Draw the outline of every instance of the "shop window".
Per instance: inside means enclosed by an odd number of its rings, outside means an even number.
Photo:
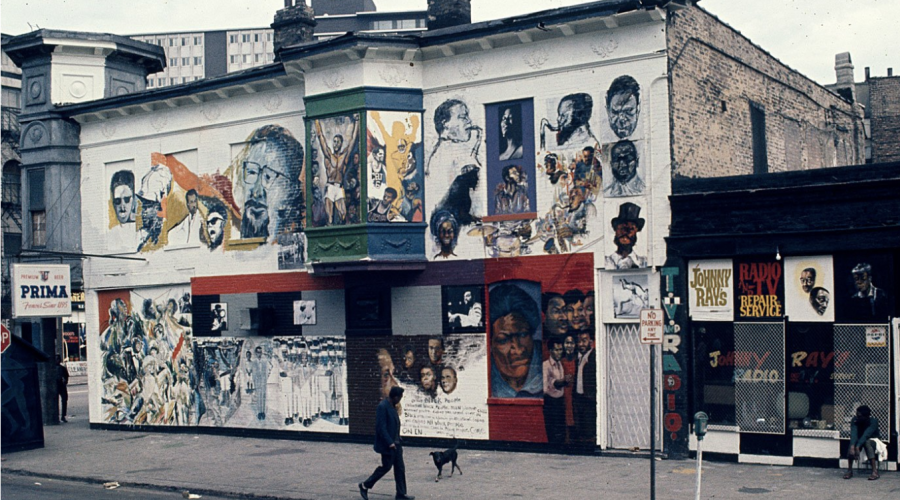
[[[832,323],[789,323],[787,334],[787,407],[788,427],[792,429],[834,429],[834,370],[836,364],[844,365],[846,353],[835,353],[833,340]]]
[[[715,323],[695,322],[693,328],[696,387],[694,405],[697,409],[705,411],[709,416],[709,423],[720,425],[735,425],[734,376],[735,372],[734,339],[732,323]]]

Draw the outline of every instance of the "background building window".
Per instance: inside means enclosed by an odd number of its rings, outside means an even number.
[[[178,64],[178,59],[176,58],[169,58],[169,66],[172,67],[177,66]]]
[[[186,57],[181,59],[181,65],[184,66],[189,66],[190,64],[190,58],[189,58]]]
[[[193,41],[194,45],[202,45],[202,37],[198,36],[194,36]]]
[[[229,38],[229,43],[238,43],[238,36],[236,35],[230,35]]]
[[[194,57],[194,65],[196,65],[198,66],[203,64],[203,58],[201,57]]]
[[[31,221],[32,243],[32,247],[42,247],[46,246],[47,233],[46,222],[46,212],[43,210],[31,211]]]
[[[754,102],[750,102],[750,115],[752,139],[752,147],[754,174],[763,174],[768,172],[768,168],[766,144],[766,131],[765,112],[762,106]]]
[[[242,42],[247,43],[251,42],[250,41],[250,34],[243,34],[241,38]]]

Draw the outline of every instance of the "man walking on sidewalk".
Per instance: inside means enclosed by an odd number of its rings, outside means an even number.
[[[403,397],[404,389],[395,385],[390,390],[388,397],[382,400],[379,404],[376,411],[376,422],[374,450],[381,455],[381,463],[368,479],[358,485],[361,496],[364,500],[368,500],[368,491],[393,467],[396,486],[396,500],[411,500],[415,498],[406,494],[406,488],[405,467],[403,459],[400,435],[400,422],[396,407]]]
[[[59,355],[57,355],[56,358],[58,372],[57,381],[57,386],[59,397],[61,401],[60,406],[60,419],[62,422],[66,422],[68,395],[67,390],[67,386],[70,376],[67,367],[63,364]]]

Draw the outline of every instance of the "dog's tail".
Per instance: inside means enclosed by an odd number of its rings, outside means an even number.
[[[458,449],[459,442],[458,442],[457,438],[453,437],[453,440],[450,450],[454,450],[454,451]]]

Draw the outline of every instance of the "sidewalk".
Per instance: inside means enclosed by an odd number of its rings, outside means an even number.
[[[116,481],[123,485],[142,486],[211,495],[256,498],[324,500],[360,498],[356,485],[370,474],[379,461],[370,445],[232,437],[197,434],[90,430],[86,415],[78,415],[67,424],[45,427],[45,449],[3,454],[2,472],[98,482]],[[434,481],[436,472],[426,448],[407,446],[405,452],[409,493],[421,500],[432,499],[608,499],[649,499],[649,461],[645,458],[568,456],[543,454],[461,450],[459,463],[465,475]],[[857,474],[853,480],[843,480],[841,470],[705,462],[703,466],[703,499],[730,499],[758,498],[796,500],[812,499],[823,500],[865,495],[868,499],[894,500],[900,496],[900,473],[884,471],[879,481],[866,481],[866,473]],[[657,462],[656,499],[694,499],[695,490],[695,460],[662,460]],[[391,499],[395,490],[390,473],[369,492],[372,499]]]

